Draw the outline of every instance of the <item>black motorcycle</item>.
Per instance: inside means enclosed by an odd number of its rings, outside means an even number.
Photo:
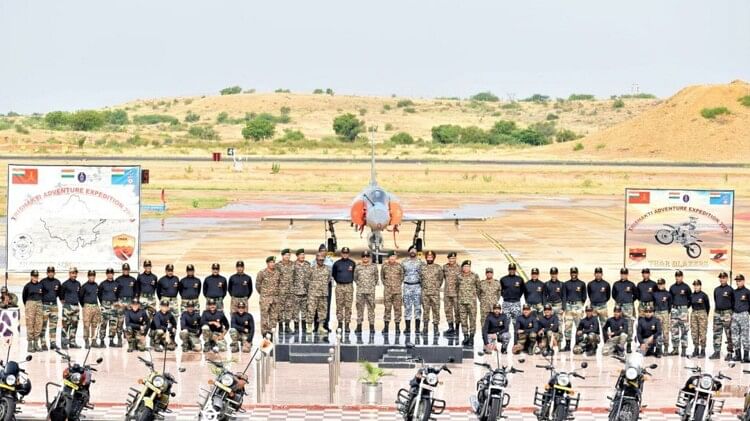
[[[561,421],[573,419],[573,414],[578,408],[580,400],[580,394],[576,394],[571,385],[571,377],[582,379],[586,378],[574,371],[568,372],[562,372],[555,369],[550,358],[550,364],[546,365],[536,365],[537,368],[541,368],[550,371],[550,378],[542,391],[535,387],[534,404],[538,409],[533,412],[538,421]],[[584,369],[589,365],[585,362],[582,362],[580,367]]]
[[[477,383],[477,395],[470,400],[475,413],[479,421],[496,421],[503,418],[503,409],[508,406],[510,400],[510,396],[506,391],[509,385],[508,378],[509,374],[524,372],[513,367],[500,366],[499,352],[496,351],[497,359],[497,368],[493,369],[491,365],[487,363],[474,363],[475,365],[483,367],[488,371],[485,374]],[[523,363],[525,359],[520,359],[519,362]],[[480,351],[479,356],[483,355]]]
[[[97,371],[93,366],[101,363],[103,359],[99,356],[94,364],[86,365],[91,349],[89,348],[82,364],[72,363],[71,357],[66,353],[56,349],[56,351],[68,365],[63,372],[63,386],[50,382],[46,383],[45,391],[48,416],[51,421],[76,421],[80,419],[82,411],[94,408],[90,403],[90,386],[94,383],[93,372]],[[50,387],[58,388],[58,392],[51,401]]]
[[[613,357],[626,365],[620,372],[615,388],[615,393],[614,397],[607,396],[611,403],[609,410],[609,421],[637,421],[642,407],[641,403],[645,377],[651,375],[643,366],[643,355],[640,353],[632,353],[626,360],[624,357],[616,356]],[[652,364],[647,368],[652,369],[659,367],[655,364]]]
[[[16,406],[20,403],[24,403],[23,398],[30,393],[32,385],[24,369],[20,367],[21,364],[32,360],[32,356],[28,355],[24,361],[20,363],[8,360],[7,362],[0,360],[0,367],[2,370],[0,373],[0,421],[12,421],[16,419],[14,416],[22,411]]]
[[[420,358],[418,361],[423,363],[414,378],[410,382],[410,390],[402,389],[398,391],[396,403],[397,409],[405,421],[427,421],[431,419],[433,415],[437,415],[442,414],[445,409],[446,404],[444,400],[434,398],[437,387],[440,383],[438,375],[443,371],[453,374],[446,365],[438,366],[426,366]]]
[[[697,367],[685,367],[694,374],[689,378],[684,387],[679,391],[676,406],[677,410],[676,413],[680,416],[682,421],[709,421],[714,414],[721,414],[725,401],[720,399],[716,399],[717,393],[721,390],[722,386],[721,380],[731,380],[731,378],[719,372],[716,376],[703,372],[701,368]],[[730,364],[730,368],[735,366]]]

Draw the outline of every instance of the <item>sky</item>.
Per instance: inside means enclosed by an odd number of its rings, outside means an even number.
[[[746,0],[649,0],[607,1],[597,0],[443,1],[380,0],[376,1],[327,0],[310,1],[150,0],[107,1],[97,0],[0,0],[0,114],[11,110],[24,113],[97,108],[136,99],[211,94],[233,84],[263,92],[283,87],[299,93],[330,87],[340,94],[413,96],[417,97],[468,96],[487,89],[504,98],[522,98],[537,93],[563,98],[572,93],[590,93],[602,97],[631,92],[636,84],[641,91],[667,97],[686,85],[750,80],[750,3]]]

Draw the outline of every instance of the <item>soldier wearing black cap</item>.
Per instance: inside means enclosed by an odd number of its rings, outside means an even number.
[[[186,276],[180,280],[178,289],[180,297],[180,314],[183,314],[188,304],[192,304],[198,311],[200,307],[199,302],[199,297],[201,293],[202,285],[200,278],[196,277],[194,265],[188,264],[186,267]]]
[[[662,328],[662,334],[659,339],[657,344],[661,355],[667,355],[668,353],[670,325],[670,316],[672,304],[672,296],[666,289],[666,281],[661,277],[657,282],[657,289],[653,292],[654,304],[654,317],[660,321]]]
[[[149,318],[152,318],[157,310],[156,292],[158,279],[156,275],[151,271],[152,263],[149,259],[143,262],[143,272],[137,276],[137,290],[143,307],[149,315]]]
[[[182,351],[187,352],[192,351],[197,352],[201,352],[201,345],[200,341],[201,333],[201,314],[197,311],[193,303],[188,303],[185,311],[181,314],[180,321],[180,336],[182,344]]]
[[[43,317],[42,324],[42,328],[40,338],[41,346],[40,351],[48,351],[46,334],[49,329],[49,338],[50,344],[49,349],[55,350],[57,348],[56,343],[58,320],[59,311],[58,304],[58,299],[60,294],[61,282],[55,276],[55,269],[53,266],[47,267],[47,277],[41,281],[44,291],[42,302]]]
[[[62,320],[61,343],[62,349],[74,348],[79,348],[75,341],[77,332],[80,315],[80,302],[79,293],[81,288],[81,284],[77,279],[78,269],[72,266],[69,270],[69,276],[66,281],[62,283],[60,290],[60,298],[62,302]]]
[[[114,340],[117,330],[117,314],[116,305],[118,302],[119,286],[114,280],[114,269],[109,267],[106,271],[106,279],[100,283],[98,291],[101,309],[102,319],[99,331],[100,347],[105,347],[105,338],[107,334],[107,328],[109,328],[109,347],[121,347],[122,343],[115,344]]]
[[[22,300],[25,307],[25,320],[27,328],[28,352],[34,352],[41,351],[38,343],[41,332],[43,316],[42,301],[44,294],[44,289],[39,280],[39,274],[37,270],[32,270],[30,274],[30,281],[24,287],[22,293]]]
[[[335,262],[332,268],[332,276],[335,282],[336,306],[336,314],[339,328],[346,333],[349,333],[351,319],[354,289],[353,280],[356,263],[348,257],[350,252],[348,247],[341,248],[341,258]],[[329,314],[330,312],[330,304],[329,306]]]
[[[653,308],[653,293],[657,288],[657,283],[650,278],[650,269],[646,268],[641,269],[642,279],[637,286],[636,297],[639,302],[639,315],[647,305],[651,305]]]
[[[731,324],[731,331],[733,343],[733,347],[735,354],[734,361],[750,362],[750,333],[748,330],[750,327],[750,317],[748,313],[750,310],[750,290],[745,287],[745,278],[741,273],[734,278],[737,286],[733,293],[733,312]]]
[[[556,267],[552,267],[549,272],[550,274],[550,280],[545,283],[544,294],[544,300],[545,304],[549,304],[552,306],[553,314],[559,318],[563,318],[563,284],[558,277],[559,272]]]
[[[461,269],[457,262],[457,252],[449,252],[447,256],[449,262],[443,265],[443,278],[445,283],[444,292],[444,308],[448,329],[443,333],[447,336],[452,336],[457,335],[458,331],[457,323],[459,323],[457,291],[456,286],[457,279]]]
[[[714,352],[708,359],[719,359],[722,345],[722,333],[726,334],[727,342],[727,361],[731,360],[733,352],[733,342],[731,336],[731,322],[734,302],[733,301],[734,296],[732,287],[728,283],[728,274],[722,271],[719,275],[720,285],[715,288],[713,294],[715,306],[713,318],[713,346]]]
[[[627,348],[627,352],[630,353],[633,334],[633,324],[636,319],[635,314],[634,302],[636,298],[636,287],[634,283],[628,279],[629,272],[627,268],[622,268],[620,271],[620,279],[613,284],[612,289],[612,297],[616,304],[621,307],[624,318],[628,320],[629,330],[628,328]]]
[[[578,267],[570,267],[570,280],[566,281],[563,286],[563,306],[565,327],[564,334],[566,341],[564,352],[570,351],[572,346],[572,331],[574,326],[579,325],[581,320],[584,316],[584,304],[587,299],[587,293],[586,284],[578,278]]]
[[[675,271],[675,283],[669,289],[672,299],[672,305],[670,323],[671,329],[672,351],[669,355],[675,356],[679,354],[685,358],[687,355],[687,350],[689,330],[689,309],[692,292],[689,286],[683,282],[683,274],[681,270]],[[679,351],[680,347],[682,350],[681,355]]]
[[[524,285],[524,300],[532,309],[533,314],[537,317],[541,317],[543,312],[544,302],[544,283],[539,278],[539,274],[540,272],[538,268],[531,268],[531,278]]]
[[[553,312],[553,307],[549,304],[545,304],[543,310],[542,316],[538,318],[537,331],[537,339],[543,356],[553,355],[555,347],[559,349],[559,345],[561,341],[560,322],[558,317]]]
[[[96,331],[102,321],[101,310],[99,306],[99,287],[96,281],[96,272],[90,269],[87,274],[87,282],[82,285],[79,292],[79,301],[81,305],[83,318],[83,336],[86,349],[92,346],[96,348],[100,347],[97,342]]]
[[[638,319],[637,328],[637,339],[640,346],[641,353],[647,356],[651,355],[660,358],[661,356],[660,351],[657,346],[659,336],[662,334],[662,329],[660,321],[653,317],[653,307],[647,306],[644,310],[644,315]]]
[[[587,356],[594,356],[596,352],[600,340],[599,335],[600,327],[597,319],[593,313],[593,309],[590,305],[585,308],[585,316],[579,322],[576,331],[576,344],[573,350],[574,354],[581,354],[585,352]]]
[[[252,314],[246,312],[246,305],[243,303],[238,306],[237,312],[232,313],[229,334],[231,341],[231,352],[239,352],[241,348],[243,352],[250,352],[255,331],[255,323]]]
[[[500,342],[501,346],[501,353],[506,355],[510,337],[509,331],[511,325],[506,315],[502,311],[501,304],[497,303],[493,305],[492,311],[488,313],[483,324],[482,331],[482,337],[486,352],[490,352],[496,349],[496,342]]]
[[[176,319],[176,317],[178,306],[179,280],[180,281],[178,277],[174,275],[174,264],[167,264],[165,267],[166,274],[159,279],[157,283],[156,294],[160,302],[160,310],[161,308],[161,302],[167,299],[172,316],[172,317]]]
[[[600,326],[604,326],[608,317],[608,302],[611,298],[611,288],[609,283],[603,279],[603,271],[601,267],[597,267],[594,271],[594,280],[590,281],[587,286],[587,291],[589,299],[590,305],[593,309],[594,315],[598,318]]]
[[[226,345],[225,336],[229,328],[229,323],[223,311],[217,309],[217,303],[215,299],[207,299],[207,309],[201,314],[201,327],[204,344],[204,353],[214,349],[214,345],[221,352],[226,351]]]
[[[294,315],[295,303],[295,297],[292,291],[294,272],[294,263],[291,259],[291,251],[289,248],[281,249],[281,261],[276,264],[276,269],[279,273],[279,277],[278,333],[291,333],[292,329],[290,325]]]
[[[168,350],[176,350],[175,340],[177,324],[173,311],[170,307],[171,301],[167,298],[161,300],[159,311],[155,314],[151,324],[151,328],[154,332],[152,339],[152,345],[156,352],[162,352],[165,345]]]
[[[692,357],[706,357],[705,351],[707,330],[708,316],[711,310],[709,300],[709,298],[706,293],[702,291],[702,285],[700,279],[693,280],[693,290],[691,296],[690,330],[691,330],[694,349]]]
[[[276,262],[275,256],[268,256],[266,259],[266,268],[258,273],[256,277],[256,289],[259,294],[261,333],[264,336],[272,331],[278,323],[278,316],[280,301],[278,298],[279,288],[279,281],[280,275],[275,266]]]
[[[531,313],[531,309],[528,304],[524,304],[522,308],[522,314],[517,318],[514,326],[517,340],[515,342],[512,350],[513,354],[519,354],[522,352],[529,354],[533,354],[533,348],[537,341],[538,321]]]
[[[508,274],[504,276],[500,279],[501,295],[503,299],[503,310],[508,316],[512,324],[521,313],[521,297],[523,296],[524,288],[524,281],[516,272],[516,264],[511,262],[508,266]]]
[[[216,308],[221,311],[223,311],[223,301],[227,294],[228,286],[227,279],[219,273],[220,269],[220,265],[217,263],[213,263],[211,267],[212,274],[204,279],[203,292],[207,300],[213,298],[216,303]]]
[[[295,300],[295,305],[293,313],[293,318],[295,322],[294,333],[307,331],[307,323],[306,319],[307,311],[307,302],[308,286],[312,270],[312,265],[305,258],[305,250],[301,248],[296,251],[296,259],[294,263],[292,290]]]
[[[603,351],[603,355],[607,355],[614,354],[620,356],[624,355],[626,343],[630,343],[628,339],[629,335],[629,331],[632,327],[628,319],[624,318],[622,315],[622,309],[619,305],[615,305],[613,313],[615,314],[607,320],[602,328],[602,332],[604,336],[605,344]]]
[[[127,262],[121,265],[122,274],[115,279],[118,286],[118,291],[119,303],[117,307],[117,343],[118,347],[122,347],[122,341],[125,311],[129,309],[133,301],[138,295],[138,284],[136,279],[130,275],[130,266]]]
[[[127,352],[132,352],[136,350],[141,351],[145,351],[146,347],[146,339],[150,320],[146,311],[142,309],[139,300],[133,297],[128,308],[124,312],[124,319],[125,329],[124,333],[128,346]]]
[[[228,283],[228,293],[231,297],[230,304],[230,308],[232,312],[236,311],[237,307],[241,301],[247,305],[248,301],[252,294],[253,286],[252,278],[244,272],[245,268],[245,263],[241,260],[236,262],[236,273],[230,276]]]

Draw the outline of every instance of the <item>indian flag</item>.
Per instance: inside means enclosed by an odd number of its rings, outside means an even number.
[[[668,196],[670,200],[680,200],[681,196],[681,194],[680,192],[670,191]]]
[[[66,179],[71,179],[75,178],[75,170],[71,168],[63,168],[65,169],[61,169],[61,178]]]

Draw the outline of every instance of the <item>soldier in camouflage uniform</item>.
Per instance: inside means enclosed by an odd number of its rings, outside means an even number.
[[[288,247],[281,251],[282,260],[276,265],[276,269],[279,273],[279,288],[277,297],[279,301],[277,307],[279,327],[279,332],[291,332],[290,323],[293,317],[295,298],[292,289],[294,266],[294,262],[291,261],[291,251]]]
[[[700,279],[693,280],[693,291],[691,297],[691,304],[690,327],[694,346],[693,357],[706,357],[705,351],[707,331],[708,316],[710,309],[709,297],[701,290],[702,286]]]
[[[109,347],[116,347],[114,340],[117,330],[117,311],[119,286],[114,280],[114,269],[109,267],[106,271],[106,278],[99,286],[98,292],[101,309],[101,316],[102,318],[99,330],[99,347],[105,347],[105,338],[107,335],[107,328],[109,328],[108,336],[109,338]]]
[[[714,352],[708,359],[719,359],[720,357],[722,342],[722,333],[726,333],[727,343],[727,361],[731,360],[733,352],[733,345],[731,335],[731,321],[733,302],[733,291],[732,287],[728,285],[728,275],[725,271],[719,274],[720,285],[714,289],[714,302],[715,306],[713,320],[713,346]]]
[[[49,331],[50,349],[54,350],[57,348],[56,343],[58,320],[59,313],[58,300],[60,293],[61,282],[55,278],[55,269],[52,265],[47,268],[47,277],[40,282],[44,288],[43,303],[43,315],[41,335],[41,351],[48,351],[46,336],[48,329]]]
[[[692,293],[688,285],[683,282],[683,273],[679,269],[675,274],[675,283],[670,287],[669,291],[672,298],[672,306],[670,315],[671,335],[673,351],[668,355],[678,355],[682,349],[681,356],[686,358],[689,330],[689,317],[688,310],[690,306],[691,298]]]
[[[124,335],[128,345],[127,352],[132,352],[136,349],[139,351],[145,351],[149,320],[147,312],[140,308],[140,303],[137,298],[133,297],[130,303],[130,308],[125,310],[123,314],[123,319],[125,326]]]
[[[166,345],[166,349],[171,351],[176,349],[175,336],[176,336],[177,322],[174,316],[173,312],[170,308],[170,300],[166,299],[161,299],[159,311],[154,316],[151,322],[151,329],[154,331],[152,339],[152,345],[156,352],[162,352]]]
[[[328,285],[331,274],[331,269],[325,263],[325,252],[319,252],[316,256],[316,263],[310,273],[310,278],[308,282],[308,302],[306,321],[314,321],[317,314],[319,322],[313,326],[309,323],[305,333],[312,334],[314,329],[319,335],[325,333],[325,328],[322,323],[327,312],[328,300]]]
[[[653,297],[654,317],[660,321],[662,328],[662,333],[657,340],[657,346],[660,350],[662,355],[668,355],[668,347],[670,343],[669,339],[670,323],[670,314],[672,302],[672,297],[665,287],[666,282],[663,278],[659,278],[657,282],[657,288],[653,293]]]
[[[400,322],[402,314],[403,297],[402,294],[402,286],[404,278],[404,267],[397,261],[395,252],[391,251],[388,255],[388,261],[381,266],[381,281],[384,286],[384,305],[385,309],[384,316],[384,325],[383,334],[388,334],[391,317],[391,313],[393,313],[396,335],[400,334]]]
[[[199,297],[200,297],[202,287],[202,283],[201,279],[195,276],[195,269],[193,264],[188,264],[186,267],[186,276],[179,281],[180,307],[179,312],[180,316],[184,312],[189,304],[193,305],[197,311],[200,311]]]
[[[424,329],[422,335],[428,335],[428,326],[432,317],[434,329],[433,329],[435,338],[439,336],[440,311],[440,290],[442,287],[444,279],[444,272],[442,267],[434,262],[436,256],[434,251],[426,251],[426,264],[422,266],[422,304],[424,312],[423,316],[424,320]]]
[[[443,265],[444,283],[445,281],[444,294],[444,309],[448,325],[448,329],[443,333],[447,336],[455,336],[458,332],[458,326],[455,325],[459,323],[456,281],[461,269],[456,262],[458,256],[454,251],[447,254],[448,259],[448,263]]]
[[[292,292],[294,295],[294,307],[292,312],[296,325],[295,331],[305,332],[307,323],[306,319],[307,311],[307,303],[308,285],[312,268],[310,262],[306,261],[304,249],[298,249],[296,252],[297,259],[294,263],[294,267],[292,287]]]
[[[356,285],[356,301],[357,325],[355,329],[355,333],[361,333],[365,313],[367,310],[370,335],[374,334],[375,330],[374,326],[375,318],[375,291],[378,280],[378,274],[377,265],[370,262],[371,253],[367,250],[362,252],[362,259],[360,264],[356,265],[354,272],[354,282]]]
[[[255,329],[255,323],[252,314],[246,312],[246,305],[242,302],[238,307],[237,311],[231,315],[229,334],[231,341],[231,352],[235,353],[240,351],[245,352],[250,352],[252,345]]]
[[[486,278],[479,283],[479,292],[478,290],[479,300],[480,318],[485,318],[492,310],[495,304],[499,303],[500,295],[500,285],[498,280],[494,279],[494,272],[493,268],[489,267],[485,269]]]
[[[99,302],[98,286],[95,279],[96,275],[96,271],[89,270],[87,276],[87,282],[80,287],[79,293],[80,303],[82,307],[83,337],[86,349],[91,346],[90,339],[93,343],[94,347],[98,347],[96,335],[96,331],[102,320]]]
[[[220,353],[226,351],[226,345],[225,336],[228,332],[229,328],[229,322],[224,314],[222,310],[217,309],[218,303],[214,297],[207,300],[207,309],[201,314],[201,325],[202,337],[204,341],[204,352],[213,351],[215,346]]]
[[[74,348],[79,348],[75,341],[79,321],[80,309],[80,301],[79,292],[82,286],[77,279],[78,269],[72,266],[69,270],[69,277],[61,286],[60,293],[60,297],[62,301],[62,318],[61,345],[62,349]]]
[[[279,297],[279,291],[280,273],[275,267],[275,256],[270,256],[266,258],[266,268],[258,273],[256,279],[256,287],[257,291],[260,295],[261,329],[261,333],[265,338],[265,335],[271,333],[273,328],[277,325],[279,308],[281,301]]]
[[[30,281],[24,287],[22,293],[22,299],[24,306],[25,316],[25,320],[27,328],[28,352],[36,352],[40,350],[37,343],[41,333],[43,313],[42,307],[43,287],[39,280],[39,274],[37,270],[30,271]]]
[[[731,324],[732,338],[734,342],[733,347],[735,353],[734,360],[746,363],[750,362],[750,334],[748,330],[750,326],[750,320],[748,313],[750,310],[750,291],[745,286],[745,276],[739,273],[735,278],[737,287],[733,292],[733,312]]]
[[[236,273],[230,276],[228,283],[228,292],[231,298],[230,301],[230,311],[232,312],[236,311],[240,302],[244,302],[247,306],[249,298],[252,294],[252,280],[250,276],[244,273],[245,266],[244,261],[238,260],[235,265],[236,269]]]
[[[457,280],[458,297],[460,313],[460,322],[463,327],[464,335],[464,340],[461,345],[468,346],[472,346],[476,327],[476,320],[477,316],[476,311],[480,280],[477,274],[471,271],[471,260],[465,260],[461,266],[462,270]]]
[[[18,298],[16,294],[9,292],[7,287],[3,286],[0,290],[0,309],[18,308]]]
[[[404,269],[404,277],[403,298],[405,311],[404,315],[406,331],[407,336],[411,334],[411,319],[415,318],[415,332],[419,332],[422,314],[421,304],[422,300],[421,271],[424,264],[417,256],[417,248],[413,245],[408,249],[409,257],[401,262]]]
[[[150,260],[146,259],[143,263],[143,272],[137,276],[137,295],[140,299],[142,308],[147,311],[149,318],[153,318],[153,317],[157,310],[157,306],[156,291],[158,278],[155,274],[151,272],[152,264]]]
[[[605,345],[602,354],[606,356],[612,354],[623,356],[628,340],[629,319],[623,317],[622,309],[619,305],[615,305],[612,317],[607,320],[602,328],[602,332],[605,338]]]

